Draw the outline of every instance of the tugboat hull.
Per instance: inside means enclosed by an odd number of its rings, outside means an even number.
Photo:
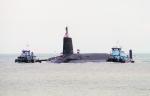
[[[27,58],[23,58],[21,59],[17,58],[16,60],[15,58],[15,62],[22,63],[34,63],[36,61],[32,59],[31,60],[25,59]]]

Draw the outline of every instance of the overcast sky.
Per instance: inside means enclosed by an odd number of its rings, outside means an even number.
[[[131,48],[136,53],[143,53],[147,52],[150,53],[150,0],[0,0],[0,53],[20,53],[21,50],[27,48],[32,50],[37,53],[62,53],[62,42],[65,31],[65,26],[68,26],[69,33],[73,40],[74,52],[76,52],[76,49],[80,49],[81,53],[90,52],[110,52],[110,48],[114,46],[119,45],[126,51]]]

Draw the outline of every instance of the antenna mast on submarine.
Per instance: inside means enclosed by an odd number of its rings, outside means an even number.
[[[68,31],[68,27],[66,25],[66,32],[64,37],[69,37]]]

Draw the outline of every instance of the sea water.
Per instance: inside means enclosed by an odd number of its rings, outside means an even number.
[[[150,54],[135,54],[134,59],[135,59],[135,63],[108,63],[104,62],[94,63],[89,62],[87,63],[66,63],[56,64],[48,62],[38,63],[14,63],[14,59],[17,57],[17,54],[14,54],[10,55],[0,55],[0,96],[150,96]],[[39,54],[38,57],[43,59],[51,56],[53,55],[45,54]]]

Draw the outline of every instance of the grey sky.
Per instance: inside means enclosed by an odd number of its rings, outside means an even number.
[[[28,48],[38,53],[60,53],[62,50],[62,41],[65,31],[65,26],[68,26],[70,36],[73,38],[74,50],[79,49],[83,52],[109,52],[110,48],[116,45],[116,42],[119,42],[119,45],[126,51],[131,48],[137,53],[142,52],[150,52],[150,44],[149,46],[150,36],[149,34],[150,30],[150,0],[0,0],[0,53],[17,53],[26,48],[26,45],[29,44]]]

